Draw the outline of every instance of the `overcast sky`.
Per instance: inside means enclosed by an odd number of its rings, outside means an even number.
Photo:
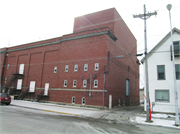
[[[115,7],[137,40],[138,53],[144,53],[144,21],[139,18],[133,18],[133,14],[143,14],[143,7],[145,3],[147,12],[152,12],[157,11],[157,16],[151,16],[147,21],[147,39],[148,51],[158,43],[170,30],[169,13],[166,8],[167,4],[172,4],[171,14],[172,22],[172,27],[180,28],[180,0],[0,0],[0,48],[6,47],[10,47],[23,44],[56,37],[59,37],[63,35],[73,33],[73,28],[74,18],[80,16],[91,13]]]

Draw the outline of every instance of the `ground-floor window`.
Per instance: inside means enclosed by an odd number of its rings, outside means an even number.
[[[155,90],[155,101],[158,102],[169,102],[169,90]]]
[[[75,97],[72,97],[72,104],[75,104]]]
[[[82,105],[85,105],[85,97],[83,97],[82,100]]]

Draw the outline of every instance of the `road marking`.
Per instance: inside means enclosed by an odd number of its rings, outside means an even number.
[[[76,116],[81,117],[81,115],[68,113],[55,111],[50,110],[42,109],[42,111],[51,112],[63,114],[68,115],[72,115]]]

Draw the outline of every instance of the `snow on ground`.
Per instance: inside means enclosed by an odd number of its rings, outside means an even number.
[[[179,128],[180,130],[180,126],[178,127],[173,124],[175,124],[175,120],[170,120],[158,119],[152,118],[153,123],[152,121],[151,123],[145,122],[146,121],[146,117],[142,117],[136,116],[135,120],[132,119],[129,121],[138,123],[142,124],[151,125],[162,126],[166,127]],[[159,114],[158,118],[159,116],[163,117],[164,115],[163,114]],[[156,114],[155,116],[157,116]]]

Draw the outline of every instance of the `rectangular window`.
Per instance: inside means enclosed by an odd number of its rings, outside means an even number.
[[[94,80],[94,87],[97,88],[98,86],[98,80]]]
[[[75,104],[75,97],[72,97],[72,104]]]
[[[169,102],[169,90],[155,90],[155,101],[158,102]]]
[[[174,48],[174,54],[175,56],[179,56],[180,54],[180,42],[173,42]]]
[[[99,63],[95,63],[95,70],[99,70]]]
[[[66,65],[65,68],[65,72],[68,72],[68,65]]]
[[[64,80],[64,87],[67,87],[67,80]]]
[[[74,71],[78,71],[78,65],[76,65],[78,64],[74,65]]]
[[[158,65],[157,68],[157,73],[158,71],[157,77],[158,75],[158,80],[165,80],[165,66],[163,65]]]
[[[82,100],[82,105],[85,105],[85,97],[83,97]]]
[[[88,69],[88,64],[84,64],[84,71],[87,71]]]
[[[77,81],[75,79],[73,82],[73,87],[76,87],[77,83]]]
[[[35,90],[35,81],[30,81],[29,93],[30,92],[34,92]]]
[[[22,79],[18,79],[17,84],[17,85],[16,89],[21,89],[22,87]]]
[[[83,87],[87,87],[87,80],[83,80]]]
[[[57,67],[54,67],[54,73],[57,73]]]
[[[129,96],[130,94],[130,80],[128,79],[126,79],[126,96]]]
[[[24,72],[24,64],[20,64],[19,70],[19,74],[23,74]]]
[[[176,75],[176,79],[179,80],[180,78],[180,64],[176,64],[175,67]]]

